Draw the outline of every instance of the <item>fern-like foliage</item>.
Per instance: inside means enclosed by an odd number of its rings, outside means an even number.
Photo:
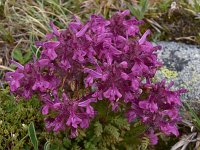
[[[147,150],[147,149],[150,144],[150,142],[149,138],[145,137],[143,137],[141,143],[140,149],[143,150]]]
[[[98,137],[102,135],[103,131],[103,127],[101,123],[98,121],[94,123],[94,127],[95,127],[94,131],[96,136]]]
[[[92,121],[90,127],[87,129],[78,129],[79,135],[77,138],[73,139],[68,138],[68,131],[62,132],[55,134],[52,132],[47,132],[44,126],[43,122],[43,118],[39,110],[40,104],[36,97],[30,100],[25,102],[23,100],[15,98],[14,96],[8,94],[8,90],[1,90],[0,93],[0,149],[11,149],[15,150],[24,149],[33,149],[32,145],[28,136],[27,137],[28,132],[27,127],[30,122],[34,122],[36,130],[36,133],[39,144],[39,149],[43,149],[46,142],[48,141],[50,144],[46,150],[105,150],[126,149],[130,148],[131,149],[143,148],[142,150],[148,147],[149,142],[147,138],[141,138],[144,131],[145,131],[145,127],[136,121],[136,122],[131,125],[128,122],[126,118],[119,113],[114,113],[110,111],[106,107],[106,101],[101,101],[96,107],[99,112],[99,117]]]

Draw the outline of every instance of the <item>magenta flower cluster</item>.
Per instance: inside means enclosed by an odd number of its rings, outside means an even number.
[[[6,78],[10,85],[11,92],[28,99],[33,95],[38,95],[43,104],[41,113],[47,116],[45,120],[46,128],[55,132],[62,131],[67,129],[71,129],[71,137],[75,137],[78,135],[77,128],[88,128],[91,120],[99,113],[93,109],[93,104],[98,105],[99,100],[109,101],[112,111],[117,111],[122,110],[130,123],[135,119],[141,120],[148,128],[147,133],[151,140],[151,144],[157,144],[157,139],[156,132],[162,132],[168,135],[173,134],[177,136],[178,134],[176,123],[180,121],[179,108],[181,104],[180,97],[184,90],[174,91],[170,90],[171,84],[165,87],[165,81],[154,83],[152,80],[157,70],[161,65],[157,58],[156,51],[161,48],[158,46],[154,46],[147,40],[147,36],[151,33],[148,29],[142,36],[138,26],[144,23],[138,20],[134,17],[130,17],[130,13],[128,10],[114,14],[109,20],[97,15],[92,15],[86,23],[82,23],[76,18],[70,23],[66,29],[58,31],[56,25],[50,23],[54,33],[46,34],[46,42],[37,42],[37,46],[42,48],[41,57],[23,66],[14,61],[17,66],[16,72],[8,72]]]

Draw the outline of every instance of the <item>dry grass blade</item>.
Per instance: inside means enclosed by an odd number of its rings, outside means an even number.
[[[158,24],[155,20],[151,19],[145,19],[156,31],[160,33],[161,32],[160,29],[164,30],[164,28]]]
[[[51,20],[52,21],[61,28],[65,28],[70,20],[73,13],[67,8],[71,8],[71,4],[75,6],[75,1],[77,2],[77,0],[72,1],[73,0],[64,1],[58,0],[33,0],[35,1],[29,0],[19,0],[15,1],[11,0],[0,0],[0,9],[2,9],[0,13],[1,20],[0,21],[0,57],[3,58],[1,69],[4,70],[10,70],[8,66],[8,68],[5,67],[8,65],[11,58],[11,53],[16,47],[22,50],[22,51],[26,51],[30,49],[30,46],[39,40],[44,39],[45,34],[52,31],[49,24]],[[5,75],[2,70],[0,79]]]
[[[195,146],[195,150],[199,150],[200,146],[200,133],[198,133],[197,137],[197,141]]]
[[[193,42],[197,41],[194,39],[197,37],[193,36],[190,36],[186,37],[178,37],[174,39],[178,41],[181,40],[188,40]]]
[[[186,150],[186,148],[190,142],[194,139],[197,134],[196,132],[194,133],[192,133],[184,137],[171,148],[171,150],[179,150],[177,149],[181,148],[181,150]]]
[[[31,36],[38,40],[39,39],[44,37],[47,32],[50,32],[51,28],[50,30],[49,24],[50,20],[55,21],[57,21],[57,25],[62,27],[66,25],[69,21],[71,16],[71,12],[66,8],[70,6],[66,6],[62,1],[57,2],[52,0],[44,1],[34,0],[36,1],[19,0],[16,2],[7,0],[4,5],[4,13],[6,17],[4,26],[9,24],[13,34],[28,34],[32,33],[31,35],[24,37],[30,40],[29,36]],[[68,13],[70,17],[67,17]],[[17,28],[17,32],[15,32],[16,30]]]
[[[3,70],[13,71],[11,72],[15,71],[14,70],[6,66],[0,65],[0,69]]]
[[[82,14],[87,13],[89,14],[93,12],[95,12],[97,14],[101,14],[105,16],[106,17],[110,16],[114,10],[115,11],[124,10],[128,8],[129,5],[133,5],[134,2],[129,0],[94,0],[96,1],[92,0],[86,0],[82,2],[81,8],[84,9],[79,13]]]
[[[182,120],[182,124],[185,125],[185,126],[190,128],[191,132],[193,132],[195,128],[195,125],[188,120],[186,119],[184,120]]]

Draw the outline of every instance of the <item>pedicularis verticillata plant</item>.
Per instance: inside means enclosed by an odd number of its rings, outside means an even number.
[[[8,72],[6,78],[10,85],[11,92],[12,92],[27,99],[36,94],[42,102],[42,114],[46,116],[45,122],[47,130],[56,132],[70,129],[72,139],[78,135],[77,128],[88,128],[91,120],[99,114],[94,109],[93,105],[98,105],[98,101],[109,101],[109,107],[114,112],[119,112],[123,113],[130,123],[136,119],[149,126],[146,132],[149,137],[152,144],[156,144],[158,139],[155,133],[162,132],[168,135],[173,134],[177,136],[179,135],[176,124],[180,120],[179,109],[181,104],[180,95],[186,91],[184,90],[173,91],[169,89],[172,85],[165,86],[165,81],[154,83],[152,80],[157,70],[161,65],[155,53],[161,47],[157,46],[155,47],[146,39],[150,32],[148,29],[141,37],[139,25],[144,23],[131,16],[129,10],[122,12],[115,13],[108,21],[101,16],[92,15],[88,21],[84,24],[76,18],[70,23],[66,29],[58,31],[56,26],[51,23],[53,33],[47,34],[45,42],[37,42],[37,46],[42,48],[41,57],[23,66],[16,62],[17,68],[15,72]]]

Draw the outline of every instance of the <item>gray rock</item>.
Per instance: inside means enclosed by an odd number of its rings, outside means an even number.
[[[158,56],[161,61],[163,62],[167,69],[178,72],[177,73],[177,77],[173,78],[174,84],[175,82],[174,87],[177,88],[183,87],[189,90],[189,92],[188,93],[184,95],[183,100],[197,101],[195,102],[200,101],[200,46],[190,45],[185,44],[181,43],[171,42],[158,42],[157,44],[162,46],[162,50],[158,52]],[[162,73],[158,71],[158,77],[164,77]]]

